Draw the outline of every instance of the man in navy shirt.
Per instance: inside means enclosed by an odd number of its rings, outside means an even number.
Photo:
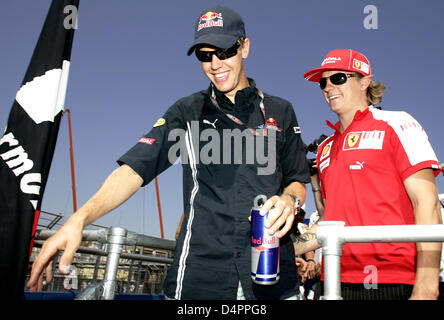
[[[165,296],[172,299],[235,299],[242,295],[247,299],[283,299],[297,296],[298,284],[293,245],[288,234],[293,222],[297,204],[305,202],[305,185],[310,178],[300,131],[292,105],[286,100],[264,93],[256,87],[255,80],[246,77],[244,61],[250,50],[250,41],[245,34],[244,24],[240,16],[229,8],[218,6],[203,12],[196,21],[195,41],[188,51],[188,56],[194,52],[201,62],[204,73],[211,82],[209,88],[183,98],[173,104],[144,137],[118,160],[120,167],[111,174],[97,193],[68,220],[57,233],[46,242],[34,264],[29,285],[31,290],[35,290],[38,277],[57,250],[65,250],[59,265],[61,272],[70,264],[74,253],[80,245],[82,228],[119,205],[169,167],[180,157],[183,168],[183,191],[184,217],[172,264],[164,283]],[[280,280],[276,285],[260,286],[251,281],[250,226],[249,217],[254,198],[263,193],[268,199],[261,209],[264,215],[273,205],[276,209],[267,220],[268,229],[280,238]]]

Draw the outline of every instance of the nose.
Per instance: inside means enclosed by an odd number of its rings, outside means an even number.
[[[211,67],[214,71],[215,70],[219,69],[222,65],[222,61],[214,54],[213,53],[211,63]]]
[[[332,84],[329,78],[327,78],[326,81],[326,85],[324,89],[323,90],[324,92],[328,92],[335,88],[335,85]]]

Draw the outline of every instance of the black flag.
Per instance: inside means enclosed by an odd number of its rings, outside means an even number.
[[[11,109],[4,135],[0,140],[0,297],[21,299],[25,285],[25,278],[28,265],[31,246],[54,151],[63,110],[69,70],[72,43],[77,20],[78,0],[53,0],[22,84],[18,91]]]

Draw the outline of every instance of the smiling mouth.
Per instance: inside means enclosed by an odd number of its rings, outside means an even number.
[[[340,97],[340,95],[333,95],[328,97],[329,101],[332,101]]]
[[[218,82],[223,82],[227,80],[229,73],[229,71],[225,72],[216,74],[214,74],[215,81]]]

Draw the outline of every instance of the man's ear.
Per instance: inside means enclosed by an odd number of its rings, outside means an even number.
[[[250,48],[250,42],[249,38],[245,38],[243,42],[243,44],[241,48],[242,58],[245,59],[248,57]]]
[[[364,76],[364,77],[360,79],[361,85],[361,90],[364,91],[368,88],[371,82],[371,76]]]

